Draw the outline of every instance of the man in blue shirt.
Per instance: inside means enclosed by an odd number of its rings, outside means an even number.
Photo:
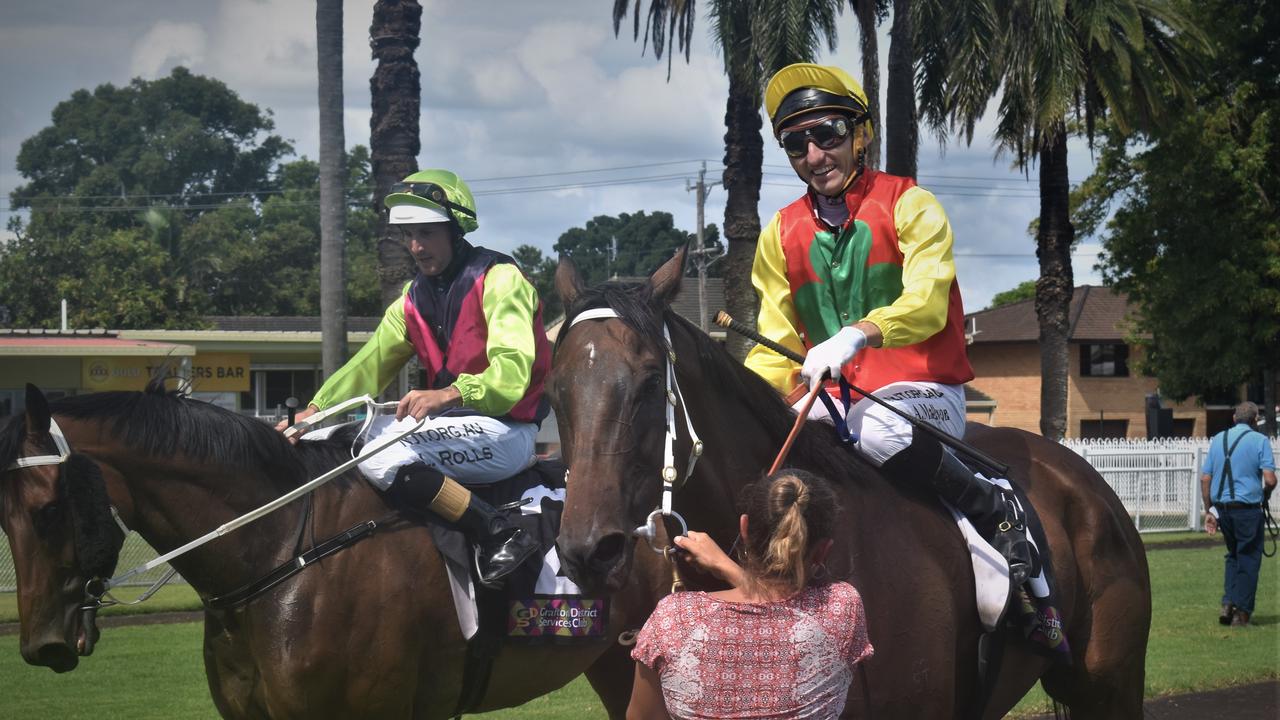
[[[1205,512],[1204,523],[1206,532],[1211,535],[1221,528],[1226,545],[1223,604],[1219,620],[1223,625],[1247,626],[1253,609],[1262,556],[1264,529],[1263,504],[1277,484],[1274,456],[1268,437],[1251,429],[1258,418],[1258,408],[1253,402],[1244,402],[1235,408],[1233,419],[1236,424],[1213,437],[1202,469],[1201,488]]]

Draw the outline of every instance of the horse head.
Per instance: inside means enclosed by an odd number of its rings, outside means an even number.
[[[8,538],[17,576],[21,652],[26,662],[64,672],[76,668],[79,656],[90,654],[98,634],[91,612],[80,612],[86,600],[86,583],[112,574],[124,536],[112,519],[104,481],[96,463],[84,455],[71,452],[52,417],[47,399],[37,387],[27,384],[25,413],[11,417],[0,429],[0,526]]]
[[[627,582],[635,543],[633,529],[643,524],[658,502],[665,421],[667,350],[662,340],[663,315],[667,302],[678,290],[686,255],[682,249],[645,283],[629,285],[609,283],[587,290],[571,260],[561,258],[555,282],[567,310],[566,323],[557,340],[549,395],[559,424],[563,456],[571,471],[558,547],[568,575],[583,588],[617,590]],[[573,323],[578,314],[594,308],[611,308],[618,317]]]

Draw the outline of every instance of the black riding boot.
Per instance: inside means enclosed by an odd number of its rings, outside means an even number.
[[[911,482],[927,482],[930,488],[969,519],[979,533],[1008,563],[1012,583],[1016,589],[1032,572],[1032,551],[1028,540],[1025,520],[1012,493],[975,475],[963,462],[942,447],[937,440],[917,432],[910,447],[893,456],[881,468],[896,479],[905,479]]]
[[[402,469],[389,491],[411,506],[445,525],[461,530],[471,544],[477,547],[477,563],[481,582],[486,585],[496,585],[539,550],[537,539],[523,529],[512,524],[504,514],[452,479],[424,466],[415,465]]]

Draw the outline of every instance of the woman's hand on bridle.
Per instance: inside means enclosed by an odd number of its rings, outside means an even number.
[[[708,534],[691,530],[687,535],[673,537],[673,543],[685,553],[686,559],[696,568],[709,573],[723,580],[734,587],[740,587],[743,579],[743,569],[728,556]]]

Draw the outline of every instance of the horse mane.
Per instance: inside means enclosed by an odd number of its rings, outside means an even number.
[[[684,335],[695,346],[703,384],[712,392],[724,397],[735,397],[746,404],[748,415],[765,427],[770,436],[776,438],[779,450],[794,424],[795,415],[773,386],[728,353],[724,347],[687,319],[668,309],[663,314],[674,335]],[[812,420],[807,422],[797,436],[784,467],[799,467],[813,472],[837,484],[857,482],[874,472],[869,464],[849,446],[841,442],[830,424]]]
[[[768,382],[734,358],[718,343],[688,320],[656,301],[651,283],[609,281],[582,290],[566,313],[565,322],[556,340],[556,350],[576,316],[589,309],[608,307],[616,312],[620,320],[635,332],[648,348],[661,353],[665,351],[662,340],[663,320],[671,329],[674,345],[677,336],[684,335],[694,346],[703,384],[724,397],[735,397],[747,405],[750,416],[763,425],[780,447],[793,425],[795,417],[777,392]],[[803,467],[836,482],[847,482],[867,475],[870,466],[846,445],[841,443],[830,425],[810,420],[796,438],[786,466]]]
[[[197,462],[213,462],[236,471],[265,473],[273,483],[285,487],[296,487],[350,458],[351,432],[324,440],[292,444],[273,428],[261,420],[190,398],[152,383],[143,391],[109,391],[61,398],[50,403],[50,412],[71,419],[104,421],[125,446],[143,455],[167,457],[180,455]],[[0,459],[6,455],[10,440],[0,438]],[[16,420],[18,430],[6,429],[2,435],[20,435],[21,415]]]
[[[647,282],[608,281],[584,289],[567,310],[561,331],[558,335],[553,350],[553,356],[577,316],[585,310],[608,307],[652,349],[661,350],[662,328],[659,309],[655,303],[651,284]]]

